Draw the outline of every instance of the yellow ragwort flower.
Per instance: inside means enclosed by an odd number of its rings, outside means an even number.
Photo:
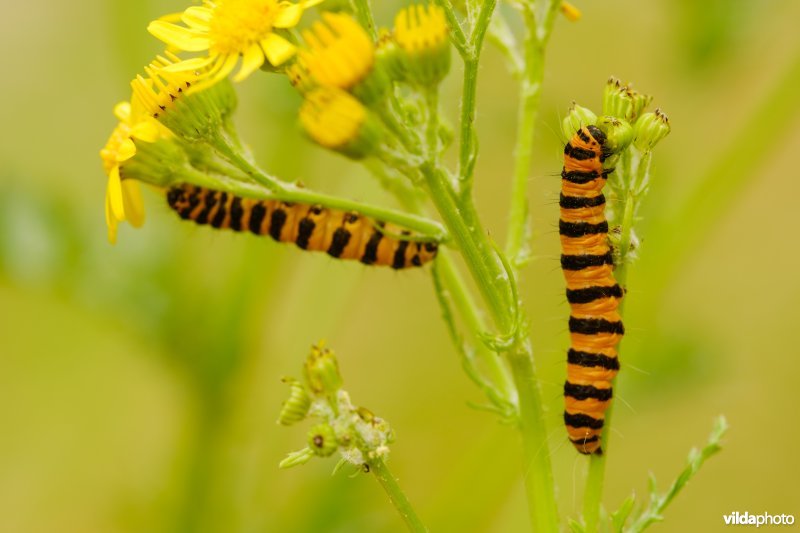
[[[174,24],[163,19],[151,22],[147,30],[157,38],[169,45],[183,51],[194,52],[208,51],[207,57],[192,58],[167,67],[171,71],[201,70],[207,73],[209,83],[213,83],[227,76],[234,68],[241,56],[242,64],[233,81],[242,81],[267,61],[274,66],[280,66],[295,54],[295,46],[273,30],[291,28],[297,25],[305,9],[321,2],[323,0],[307,0],[297,3],[279,0],[203,0],[203,6],[188,7],[179,17],[185,26]]]
[[[375,62],[375,46],[367,33],[351,16],[344,14],[325,12],[322,20],[313,24],[311,28],[303,32],[303,37],[309,50],[301,52],[302,64],[319,84],[349,90],[366,78],[372,70]]]
[[[317,88],[307,95],[300,112],[300,121],[309,135],[318,143],[324,147],[334,149],[340,148],[357,138],[361,125],[366,121],[366,109],[359,101],[344,91],[331,88]]]
[[[113,245],[116,241],[118,223],[126,220],[135,227],[140,227],[144,222],[144,208],[138,181],[131,179],[122,179],[120,167],[137,153],[134,139],[152,143],[160,136],[157,124],[142,114],[137,107],[123,101],[115,106],[114,112],[119,122],[100,154],[108,179],[105,200],[105,213],[109,240]]]
[[[436,4],[422,5],[417,4],[403,9],[395,17],[394,38],[399,50],[398,56],[408,81],[425,86],[436,85],[447,75],[450,67],[450,45],[448,37],[449,31],[444,10]]]
[[[169,72],[166,68],[181,62],[178,57],[168,51],[165,57],[159,56],[144,68],[147,78],[139,74],[131,83],[134,97],[141,105],[146,114],[157,119],[164,112],[168,110],[181,95],[189,91],[198,80],[199,73],[195,71]]]
[[[380,137],[380,132],[375,131],[374,125],[369,119],[368,111],[361,102],[348,93],[338,88],[321,86],[307,93],[299,114],[300,122],[310,137],[317,143],[326,148],[336,150],[356,158],[361,157],[371,152]]]
[[[432,4],[427,6],[419,5],[412,5],[400,11],[395,18],[394,36],[398,45],[409,54],[416,55],[445,48],[448,41],[448,28],[444,11],[441,7]]]

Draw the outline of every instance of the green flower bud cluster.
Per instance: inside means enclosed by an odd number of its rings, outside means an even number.
[[[290,397],[283,404],[278,421],[282,425],[290,425],[311,417],[317,421],[306,434],[307,447],[289,454],[280,464],[281,469],[303,464],[313,457],[330,457],[338,451],[341,457],[340,464],[349,463],[359,467],[376,458],[384,458],[389,452],[388,444],[394,440],[394,434],[388,423],[365,408],[353,405],[347,392],[342,389],[342,380],[335,353],[321,343],[312,347],[304,365],[305,383],[290,379],[283,380],[290,385]]]
[[[618,79],[611,77],[607,82],[603,96],[603,114],[612,116],[623,119],[632,124],[635,122],[643,110],[653,101],[651,96],[642,94],[633,89],[631,84],[626,85],[621,83]]]

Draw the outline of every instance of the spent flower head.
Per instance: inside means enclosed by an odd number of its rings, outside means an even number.
[[[297,397],[296,387],[306,389],[305,396],[311,398],[311,406],[303,416],[318,420],[307,433],[307,447],[289,454],[280,464],[281,469],[303,464],[315,456],[328,457],[338,451],[341,457],[340,464],[349,463],[359,467],[376,459],[383,459],[389,454],[389,444],[394,441],[394,433],[387,421],[377,416],[368,409],[355,406],[351,401],[348,393],[342,389],[342,380],[335,354],[320,343],[312,347],[305,363],[306,385],[294,380],[288,380],[293,388],[290,399],[284,403],[281,416],[286,410],[287,405]]]
[[[234,77],[234,82],[243,80],[266,63],[279,67],[295,54],[297,48],[279,31],[297,26],[305,10],[323,0],[307,0],[297,3],[280,0],[204,0],[202,6],[190,6],[179,17],[184,26],[167,21],[175,15],[151,22],[147,29],[150,33],[168,45],[182,51],[193,52],[206,52],[206,56],[184,60],[169,67],[172,71],[203,70],[209,83],[214,83],[226,77],[242,59],[241,67]]]

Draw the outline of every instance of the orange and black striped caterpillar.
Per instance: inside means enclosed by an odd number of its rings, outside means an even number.
[[[619,369],[617,346],[625,331],[617,308],[624,294],[613,275],[613,256],[608,240],[608,223],[605,217],[605,198],[601,191],[611,170],[603,169],[603,162],[609,154],[605,146],[607,136],[596,126],[586,126],[577,131],[565,146],[560,201],[559,231],[562,247],[561,264],[566,281],[566,296],[571,308],[569,323],[571,343],[568,353],[567,379],[564,387],[565,405],[564,418],[569,438],[579,452],[585,454],[602,454],[601,437],[605,414],[612,397],[612,381]]]
[[[435,259],[438,248],[437,241],[411,240],[412,232],[396,225],[372,219],[358,213],[326,208],[319,205],[283,202],[278,200],[261,200],[246,198],[211,189],[185,184],[170,187],[167,193],[167,204],[184,219],[192,220],[198,224],[237,231],[249,231],[257,235],[269,235],[275,240],[281,242],[293,242],[301,249],[326,252],[332,257],[344,259],[356,259],[367,265],[381,265],[399,269],[422,265]]]

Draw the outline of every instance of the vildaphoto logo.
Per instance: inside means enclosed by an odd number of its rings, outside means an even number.
[[[748,512],[741,513],[737,511],[723,516],[725,525],[753,525],[757,527],[764,525],[793,525],[795,521],[794,515],[786,514],[771,515],[767,513],[757,514],[751,514]]]

